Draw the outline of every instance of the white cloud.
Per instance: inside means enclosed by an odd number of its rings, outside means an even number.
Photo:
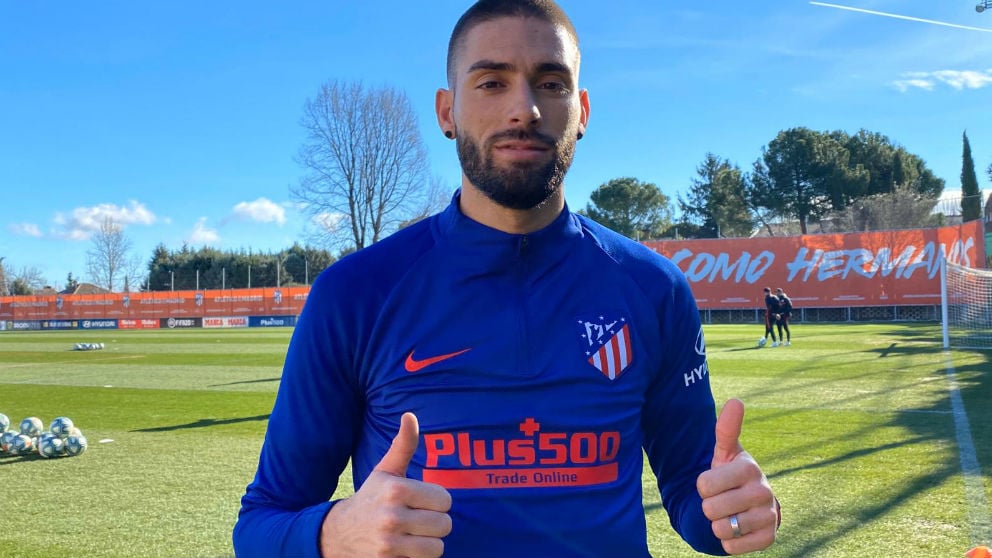
[[[331,212],[326,212],[312,216],[312,223],[321,230],[330,233],[335,232],[340,224],[344,221],[346,217],[344,214]]]
[[[113,220],[115,224],[124,227],[131,225],[150,225],[156,223],[157,217],[142,204],[132,199],[127,206],[118,206],[114,204],[106,203],[90,207],[81,207],[74,209],[67,215],[60,212],[55,214],[54,223],[63,229],[54,234],[72,240],[88,240],[94,232],[98,231],[102,223],[108,218]]]
[[[933,81],[925,79],[909,79],[905,80],[898,80],[892,83],[901,92],[905,92],[911,88],[923,89],[928,91],[932,91],[935,85]]]
[[[282,226],[286,220],[284,208],[268,199],[262,197],[250,202],[241,202],[234,206],[233,211],[234,216],[240,219],[262,223],[269,223],[274,222]]]
[[[949,85],[956,90],[960,90],[964,88],[971,89],[978,89],[992,85],[992,70],[988,70],[984,72],[978,71],[961,71],[945,70],[932,73],[937,79]]]
[[[195,224],[193,229],[186,239],[188,243],[196,245],[207,245],[219,243],[220,238],[218,232],[214,229],[209,228],[206,224],[207,218],[202,216]]]
[[[969,89],[980,89],[985,87],[992,86],[992,69],[984,71],[964,70],[943,70],[931,72],[912,72],[904,73],[901,80],[894,81],[893,85],[902,92],[915,88],[932,91],[938,83],[942,83],[956,90]]]
[[[20,236],[27,236],[39,238],[43,236],[43,234],[37,224],[29,223],[17,223],[15,224],[8,225],[8,229],[14,234]]]

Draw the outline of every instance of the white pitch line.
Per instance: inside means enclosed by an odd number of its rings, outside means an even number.
[[[961,467],[964,479],[965,504],[972,532],[972,544],[983,544],[992,539],[992,517],[988,500],[985,493],[983,476],[977,457],[968,419],[956,380],[956,372],[949,354],[945,353],[945,371],[949,386],[950,398],[957,442],[960,454]]]
[[[839,9],[881,16],[911,21],[968,30],[978,31],[992,33],[992,29],[986,28],[969,26],[934,20],[926,19],[883,12],[828,3],[813,1],[809,1],[812,5]]]
[[[0,363],[0,370],[7,370],[17,368],[42,366],[56,364],[77,364],[81,362],[77,360],[71,361],[52,361],[42,362],[20,363]],[[85,362],[102,362],[118,360],[145,358],[146,355],[126,355],[124,356],[120,356],[95,359],[91,359]]]

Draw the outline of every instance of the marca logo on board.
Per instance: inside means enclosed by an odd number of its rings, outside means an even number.
[[[248,327],[248,319],[245,317],[211,317],[203,319],[203,328],[223,328],[244,327]]]

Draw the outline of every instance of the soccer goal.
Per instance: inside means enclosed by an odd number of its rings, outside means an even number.
[[[944,348],[992,349],[992,271],[988,270],[971,268],[945,261],[941,267],[941,301],[943,344]]]

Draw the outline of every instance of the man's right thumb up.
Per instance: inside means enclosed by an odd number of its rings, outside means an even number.
[[[376,471],[386,472],[395,476],[405,477],[408,465],[412,458],[419,444],[419,424],[417,418],[413,413],[407,412],[402,415],[399,432],[395,436],[389,449],[375,468]]]

